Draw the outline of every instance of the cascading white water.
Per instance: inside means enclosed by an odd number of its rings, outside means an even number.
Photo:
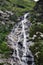
[[[30,50],[29,49],[29,40],[28,42],[29,38],[29,35],[28,30],[29,32],[28,28],[29,29],[31,24],[30,21],[27,20],[27,15],[28,17],[29,13],[27,13],[23,16],[23,20],[22,18],[21,22],[18,23],[18,25],[14,25],[17,27],[13,27],[12,31],[11,32],[8,36],[8,41],[10,45],[11,43],[11,46],[9,45],[14,51],[12,55],[14,57],[12,58],[11,59],[11,65],[35,65],[34,62],[34,58]],[[16,58],[16,62],[15,60]],[[26,33],[26,31],[27,31],[27,32]],[[28,39],[27,40],[27,38],[28,38]],[[28,45],[27,46],[27,44],[28,44]]]
[[[25,62],[23,62],[23,64],[21,65],[28,65],[26,62],[25,64],[26,60],[27,62],[27,57],[26,56],[28,55],[26,55],[29,51],[31,57],[32,56],[33,57],[32,53],[31,52],[27,47],[27,41],[25,28],[26,27],[25,24],[28,20],[26,18],[29,14],[30,13],[26,13],[24,16],[24,19],[20,22],[22,22],[22,32],[24,36],[23,45],[25,49],[23,55],[22,59],[25,61]],[[33,63],[30,65],[34,65],[34,62]],[[34,58],[33,59],[32,61],[34,61]]]

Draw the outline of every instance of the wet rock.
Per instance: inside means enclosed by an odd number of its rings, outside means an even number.
[[[15,51],[13,52],[12,57],[13,58],[13,63],[14,61],[16,62],[15,65],[28,65],[29,64],[29,65],[33,65],[32,63],[34,63],[34,58],[29,48],[30,42],[29,42],[29,32],[28,32],[28,28],[30,28],[30,20],[29,23],[29,24],[27,19],[28,16],[27,15],[28,15],[28,13],[26,14],[25,15],[20,17],[21,22],[18,23],[17,25],[15,24],[15,27],[13,27],[13,30],[11,31],[10,36],[8,36],[8,42],[10,40],[10,42],[12,45],[11,46],[13,50]],[[17,38],[17,40],[15,40]],[[16,42],[14,43],[14,42]],[[15,44],[16,43],[16,44]]]
[[[20,42],[18,42],[18,47],[21,48],[23,47],[23,44]]]

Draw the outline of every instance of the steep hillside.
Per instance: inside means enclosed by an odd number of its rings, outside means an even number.
[[[11,30],[15,22],[19,22],[17,20],[18,16],[20,16],[26,12],[28,11],[28,12],[32,10],[35,4],[35,2],[31,0],[0,0],[0,43],[4,41],[6,36]]]
[[[34,8],[35,2],[31,0],[0,0],[0,10],[6,11],[7,10],[11,11],[15,13],[16,13],[17,16],[21,14],[23,14],[23,12],[28,12],[26,11],[32,10],[33,6]]]
[[[2,58],[8,58],[10,53],[11,53],[9,47],[7,45],[7,39],[6,39],[8,34],[9,34],[11,30],[15,24],[16,23],[19,21],[17,20],[19,16],[23,15],[25,12],[30,12],[33,8],[35,4],[35,2],[31,0],[0,0],[0,53],[2,56]],[[1,64],[0,63],[0,65],[1,65]]]

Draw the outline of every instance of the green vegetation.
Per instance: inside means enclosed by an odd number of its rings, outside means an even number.
[[[43,65],[43,41],[41,40],[37,42],[36,41],[34,45],[30,47],[30,49],[32,52],[34,56],[36,65]]]
[[[0,63],[0,65],[3,65],[3,63]]]
[[[16,22],[17,21],[17,17],[20,16],[25,12],[32,10],[33,7],[34,7],[35,3],[34,1],[31,1],[31,0],[19,0],[19,1],[18,0],[0,0],[0,10],[3,11],[3,14],[4,12],[9,11],[13,12],[14,13],[14,15],[10,15],[10,16],[9,18],[8,21],[5,21],[6,22],[5,25],[4,24],[2,24],[2,20],[4,22],[5,18],[3,19],[3,17],[2,16],[0,17],[0,52],[1,54],[7,54],[8,55],[9,53],[8,47],[6,45],[7,44],[7,41],[6,38],[7,38],[7,36],[11,30],[14,24],[13,25],[11,24],[12,21]],[[10,23],[9,21],[11,21]],[[1,14],[2,15],[2,14]],[[8,53],[8,54],[7,53]],[[6,56],[6,55],[5,56]]]
[[[5,58],[8,58],[10,55],[10,49],[7,45],[6,42],[2,42],[0,45],[0,54],[4,54],[5,55],[1,57]]]
[[[43,9],[43,1],[41,0],[40,0],[36,3],[35,7],[34,7],[32,12],[31,13],[31,18],[30,19],[32,23],[32,26],[30,28],[30,36],[31,38],[34,37],[34,39],[31,40],[35,43],[34,44],[33,46],[30,46],[30,50],[31,50],[34,56],[36,65],[43,65],[43,11],[42,13]],[[35,34],[35,37],[34,36]]]
[[[16,0],[0,0],[0,9],[4,11],[9,10],[7,11],[12,11],[17,14],[15,15],[18,16],[19,16],[25,12],[30,11],[28,10],[32,10],[33,6],[34,8],[35,2],[31,0],[18,0],[20,1]]]
[[[3,57],[4,58],[8,58],[10,55],[11,50],[10,49],[7,45],[7,36],[11,30],[13,26],[10,24],[5,24],[7,25],[0,24],[0,54],[3,54],[2,58]],[[9,26],[8,27],[8,25],[9,25]]]
[[[19,22],[17,20],[18,17],[22,15],[26,12],[30,12],[31,16],[30,15],[30,20],[32,24],[32,26],[30,28],[30,35],[31,39],[35,34],[37,36],[33,39],[31,40],[35,43],[34,44],[33,46],[30,46],[30,50],[31,50],[34,56],[36,65],[43,65],[43,37],[41,37],[41,34],[43,34],[43,1],[41,0],[40,0],[36,3],[32,0],[0,0],[0,10],[4,12],[9,11],[13,12],[14,14],[15,15],[10,15],[9,19],[7,20],[9,21],[5,21],[5,19],[3,20],[2,21],[3,17],[2,18],[0,14],[0,54],[1,54],[5,55],[1,57],[4,58],[8,58],[10,55],[11,50],[7,45],[7,39],[6,41],[7,36],[10,32],[12,28],[12,27],[15,25],[10,23],[13,21],[15,22],[13,23],[15,23]],[[5,25],[1,23],[3,22],[1,21],[6,22],[7,22]],[[4,63],[0,64],[0,65],[4,65],[2,64]],[[38,33],[37,34],[37,32],[38,32]]]
[[[43,33],[43,24],[39,24],[35,23],[31,25],[33,26],[30,27],[30,34],[31,38],[35,33],[36,35],[36,32],[40,32]]]
[[[43,1],[41,0],[42,1],[39,0],[34,7],[32,13],[31,11],[32,20],[31,20],[33,23],[37,22],[36,23],[40,22],[38,23],[43,23]]]

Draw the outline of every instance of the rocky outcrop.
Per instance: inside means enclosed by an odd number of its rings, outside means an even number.
[[[0,23],[4,24],[2,25],[9,24],[14,24],[14,23],[13,19],[11,22],[10,17],[11,16],[15,14],[10,11],[6,11],[4,12],[0,10]]]

